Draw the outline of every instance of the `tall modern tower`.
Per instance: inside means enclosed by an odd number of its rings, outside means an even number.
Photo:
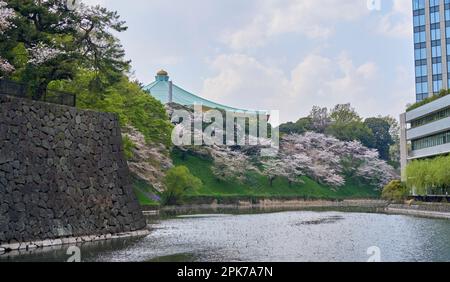
[[[450,83],[450,0],[413,0],[415,65],[416,79],[416,100],[420,101],[437,93],[444,89],[449,89]],[[403,181],[416,177],[415,175],[407,175],[406,167],[410,161],[434,158],[438,156],[450,156],[450,95],[446,95],[411,107],[404,113],[400,115],[400,143],[402,174]],[[436,193],[431,190],[426,193]]]
[[[450,61],[450,0],[413,0],[414,45],[415,55],[416,93],[416,100],[420,101],[437,93],[442,89],[448,89],[450,85],[449,76],[450,69],[448,65]]]

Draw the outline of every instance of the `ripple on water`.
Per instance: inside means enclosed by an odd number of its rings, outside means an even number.
[[[336,223],[341,220],[345,220],[343,216],[328,216],[330,217],[326,217],[314,220],[307,220],[296,223],[295,225],[312,225],[327,224],[331,224]]]
[[[152,231],[150,235],[143,238],[123,239],[110,241],[99,244],[86,244],[81,246],[82,261],[256,261],[368,261],[367,249],[375,245],[380,248],[382,261],[450,261],[450,221],[371,213],[359,213],[298,211],[258,214],[230,215],[214,215],[206,214],[194,216],[184,216],[168,219],[160,219],[151,224]],[[66,248],[47,253],[43,252],[9,257],[9,260],[20,261],[40,260],[49,261],[63,261],[67,260]],[[6,259],[0,256],[0,260]]]

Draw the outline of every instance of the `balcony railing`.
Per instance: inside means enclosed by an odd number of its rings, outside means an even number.
[[[0,95],[8,95],[23,98],[30,99],[34,99],[31,91],[29,85],[22,83],[15,82],[10,80],[0,79]],[[49,88],[39,100],[44,102],[63,105],[72,107],[76,106],[76,94],[61,91],[51,90]]]

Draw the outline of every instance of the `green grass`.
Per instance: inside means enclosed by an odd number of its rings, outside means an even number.
[[[371,186],[361,185],[349,180],[345,186],[335,189],[320,184],[307,177],[302,177],[303,183],[299,183],[290,185],[286,179],[280,178],[276,179],[271,187],[266,177],[256,173],[250,173],[248,183],[240,183],[236,181],[218,181],[213,174],[211,168],[213,164],[211,160],[203,159],[199,157],[187,154],[184,161],[178,152],[174,151],[172,154],[174,165],[182,165],[187,166],[192,174],[201,179],[203,183],[202,187],[195,191],[189,193],[189,197],[288,197],[302,197],[312,199],[337,199],[360,198],[378,198],[381,194]]]
[[[148,196],[150,195],[148,194],[153,194],[159,196],[157,191],[150,185],[145,181],[136,177],[133,177],[133,189],[136,195],[141,206],[158,206],[161,204]]]

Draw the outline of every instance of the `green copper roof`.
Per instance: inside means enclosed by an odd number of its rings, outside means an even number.
[[[191,106],[195,104],[210,108],[223,110],[227,111],[240,113],[259,114],[263,114],[267,115],[270,114],[266,111],[247,110],[236,108],[216,103],[198,96],[187,91],[173,84],[172,91],[172,102],[182,105],[187,106]],[[169,103],[169,89],[170,87],[169,76],[164,74],[161,70],[157,75],[154,82],[148,85],[143,87],[143,89],[149,92],[154,97],[164,104]]]

